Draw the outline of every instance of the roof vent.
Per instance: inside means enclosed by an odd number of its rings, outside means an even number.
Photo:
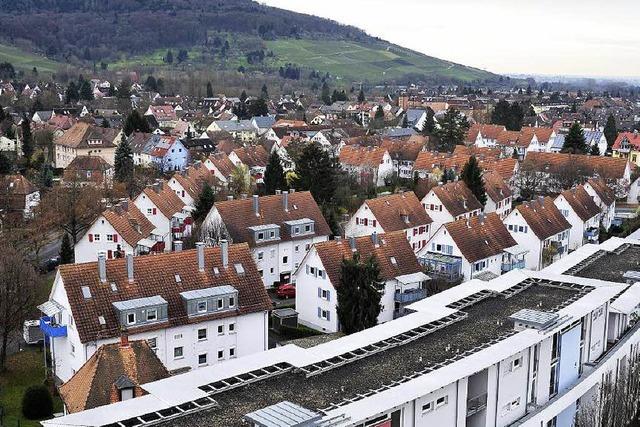
[[[111,282],[110,287],[111,285],[111,291],[113,292],[117,292],[118,290],[117,286],[115,282]]]
[[[559,318],[559,314],[529,309],[522,309],[509,317],[514,323],[515,330],[534,329],[542,330],[551,326],[557,322]]]
[[[244,275],[245,274],[245,270],[242,264],[240,263],[235,263],[234,266],[236,273],[240,275]]]
[[[106,326],[106,321],[104,317],[105,316],[98,316],[98,320],[100,325],[102,326]]]
[[[84,299],[91,299],[92,295],[91,294],[90,288],[87,286],[82,286],[81,289]]]
[[[181,283],[181,278],[179,274],[176,274],[174,275],[176,283]]]

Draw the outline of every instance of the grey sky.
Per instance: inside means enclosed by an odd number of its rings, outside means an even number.
[[[261,0],[265,4],[320,16],[359,27],[371,34],[429,55],[500,73],[523,73],[626,77],[640,77],[640,4],[634,0],[375,0]]]

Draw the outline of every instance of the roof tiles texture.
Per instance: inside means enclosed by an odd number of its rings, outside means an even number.
[[[422,206],[419,200],[413,192],[406,192],[404,193],[391,195],[368,200],[364,201],[380,225],[384,229],[385,233],[399,231],[432,223],[433,221]]]
[[[547,197],[518,205],[515,209],[524,219],[533,232],[541,241],[571,228],[572,227],[556,206],[551,198]]]
[[[483,209],[482,205],[463,181],[456,181],[432,188],[432,190],[450,214],[455,217],[478,210]]]
[[[586,221],[600,214],[600,210],[589,194],[587,192],[582,185],[581,185],[576,188],[562,192],[562,196],[566,199],[570,206],[582,221]]]
[[[445,224],[444,226],[453,239],[465,258],[471,263],[497,255],[501,254],[504,249],[517,245],[517,243],[513,238],[502,221],[496,213],[489,213],[491,214],[473,217],[468,220],[463,219]]]

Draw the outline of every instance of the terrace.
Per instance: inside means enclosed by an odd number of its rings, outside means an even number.
[[[321,413],[334,409],[419,377],[498,342],[516,333],[509,317],[524,308],[554,312],[576,300],[591,288],[537,279],[527,279],[505,292],[495,293],[488,291],[480,292],[448,306],[461,311],[388,339],[319,363],[297,369],[285,363],[222,381],[201,386],[217,404],[213,409],[201,410],[182,417],[170,420],[166,424],[178,426],[197,425],[213,425],[240,426],[244,415],[284,401]],[[122,423],[128,427],[143,424],[132,419]]]
[[[626,283],[624,274],[629,271],[640,271],[640,245],[624,244],[614,251],[608,251],[600,250],[565,272],[564,274],[587,278],[596,279],[613,282]]]

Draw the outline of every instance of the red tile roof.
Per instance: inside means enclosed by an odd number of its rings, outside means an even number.
[[[116,231],[131,247],[135,248],[141,239],[148,238],[155,227],[147,218],[136,206],[130,199],[104,211],[102,215],[112,226]]]
[[[521,215],[536,236],[541,240],[543,240],[567,230],[571,229],[571,225],[558,209],[551,198],[547,197],[542,200],[538,199],[530,202],[526,202],[517,206],[514,210]]]
[[[241,147],[232,151],[237,155],[241,162],[249,167],[267,167],[269,155],[262,145],[257,145],[253,146]]]
[[[349,166],[378,168],[383,161],[385,153],[387,153],[387,149],[380,147],[364,147],[352,145],[347,145],[340,150],[339,157],[340,163]]]
[[[562,153],[528,152],[525,158],[525,162],[527,162],[540,172],[547,172],[553,174],[560,173],[568,168],[576,170],[585,175],[602,177],[606,179],[622,179],[627,169],[628,163],[627,159],[602,156],[592,156]]]
[[[568,190],[561,193],[562,195],[567,201],[573,210],[579,217],[582,221],[586,221],[600,214],[600,210],[591,197],[586,191],[582,185],[581,185],[574,189]]]
[[[614,190],[609,187],[603,179],[596,179],[592,178],[587,181],[592,188],[605,205],[610,206],[615,202],[616,198]]]
[[[618,136],[612,147],[615,150],[619,150],[621,147],[624,140],[632,147],[636,150],[640,150],[640,134],[637,132],[621,132]]]
[[[368,200],[364,202],[368,207],[386,233],[398,231],[429,224],[433,222],[421,204],[419,200],[413,192],[405,192],[405,193],[390,195]]]
[[[494,212],[487,215],[476,216],[469,219],[463,219],[445,224],[444,226],[449,233],[467,261],[471,263],[493,256],[501,254],[507,248],[515,246],[517,244],[498,215]]]
[[[456,181],[432,188],[432,190],[441,202],[446,210],[454,217],[482,209],[482,205],[463,181]]]
[[[151,201],[160,211],[166,218],[170,219],[177,213],[182,211],[185,205],[182,201],[168,185],[166,182],[161,182],[145,188],[141,194],[137,197],[147,196]]]
[[[485,171],[483,174],[483,178],[485,186],[485,190],[487,195],[490,199],[496,203],[505,199],[512,196],[511,188],[505,183],[500,174],[494,171]]]

